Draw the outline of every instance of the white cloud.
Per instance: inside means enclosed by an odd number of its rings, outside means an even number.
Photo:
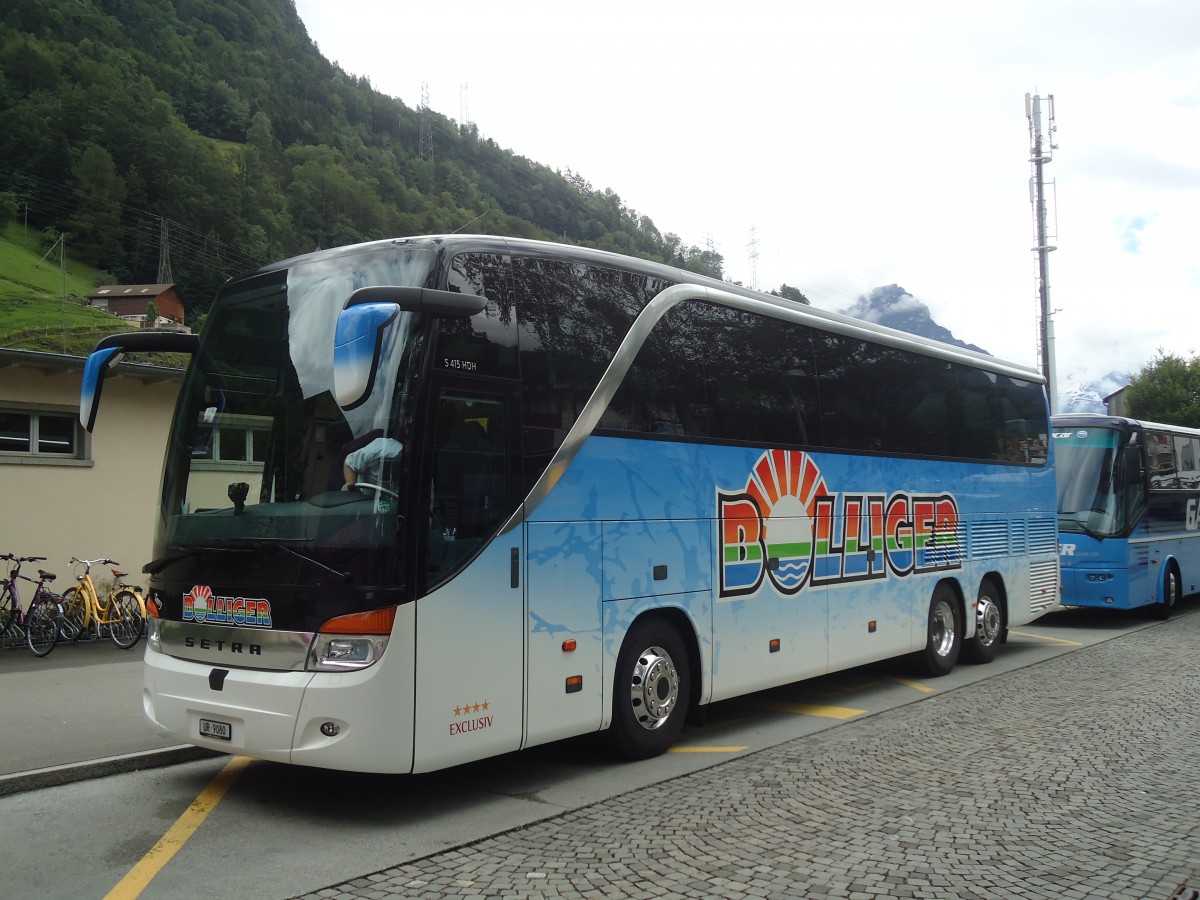
[[[796,2],[615,2],[586,6],[541,2],[397,5],[389,0],[297,0],[301,17],[326,56],[414,108],[426,82],[432,107],[457,120],[464,109],[483,134],[524,157],[579,173],[693,245],[714,241],[732,279],[751,282],[751,228],[757,236],[759,286],[796,285],[821,307],[843,309],[876,286],[899,283],[960,338],[1018,362],[1037,365],[1037,296],[1025,92],[1055,95],[1059,145],[1045,175],[1052,180],[1050,282],[1060,372],[1135,370],[1162,348],[1191,353],[1188,323],[1200,306],[1200,215],[1200,5],[1188,0],[1046,0]]]

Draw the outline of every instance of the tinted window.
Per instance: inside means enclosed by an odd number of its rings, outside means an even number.
[[[669,282],[632,273],[562,261],[531,258],[516,258],[513,265],[515,298],[519,309],[521,367],[523,383],[523,404],[525,475],[530,483],[539,476],[592,393],[637,314],[653,296],[668,286]]]
[[[804,327],[714,305],[690,301],[670,309],[645,341],[600,425],[614,430],[736,440],[775,445],[810,443],[808,418],[817,423],[815,387],[809,335]]]
[[[860,452],[881,452],[934,457],[1044,463],[1049,424],[1041,386],[978,370],[966,365],[732,309],[698,302],[682,304],[667,312],[645,342],[600,424],[603,428],[627,432],[744,441],[765,446],[802,445]]]
[[[1152,489],[1170,489],[1179,487],[1178,469],[1175,457],[1175,448],[1172,436],[1164,432],[1146,431],[1147,449],[1150,468],[1150,481]]]
[[[448,290],[488,298],[488,304],[481,313],[465,319],[442,319],[439,323],[439,337],[434,362],[437,368],[471,374],[517,378],[517,331],[509,280],[509,262],[507,257],[488,254],[461,254],[452,260],[448,278]]]

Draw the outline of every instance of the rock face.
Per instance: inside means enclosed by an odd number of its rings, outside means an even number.
[[[892,284],[876,288],[859,298],[844,314],[923,337],[981,352],[988,352],[979,346],[962,341],[934,320],[927,306],[898,285]],[[1058,411],[1065,413],[1091,412],[1104,413],[1106,409],[1103,399],[1129,383],[1129,376],[1114,372],[1097,379],[1089,379],[1077,373],[1066,373],[1058,371]]]

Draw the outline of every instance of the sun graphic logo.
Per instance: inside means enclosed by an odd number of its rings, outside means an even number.
[[[212,608],[213,593],[209,587],[204,585],[195,585],[191,591],[185,593],[183,597],[183,619],[199,622],[204,622]]]
[[[737,492],[716,491],[721,533],[720,597],[738,596],[756,593],[766,576],[780,593],[790,595],[799,592],[808,579],[813,565],[813,522],[817,498],[830,495],[825,481],[813,459],[801,451],[770,450],[764,453],[754,465],[744,490]]]

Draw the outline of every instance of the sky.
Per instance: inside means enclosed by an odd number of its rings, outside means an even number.
[[[819,307],[840,311],[877,286],[899,284],[959,338],[1011,361],[1040,368],[1037,262],[1026,94],[1054,99],[1053,159],[1045,166],[1050,297],[1059,388],[1113,373],[1135,373],[1161,351],[1190,357],[1200,351],[1200,101],[1200,4],[1192,0],[906,0],[609,1],[604,3],[457,0],[454,4],[400,4],[390,0],[295,0],[304,25],[326,58],[415,109],[427,89],[430,107],[455,121],[469,121],[504,149],[564,172],[571,169],[691,246],[713,246],[724,257],[726,278],[768,290],[785,283],[799,288]]]

